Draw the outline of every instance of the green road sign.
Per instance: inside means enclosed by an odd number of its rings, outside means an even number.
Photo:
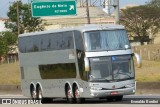
[[[32,0],[31,4],[32,8],[32,17],[36,17],[51,16],[57,16],[72,15],[76,15],[76,1],[74,0],[63,0],[59,1],[61,0],[56,1],[54,0],[55,1],[51,0]]]

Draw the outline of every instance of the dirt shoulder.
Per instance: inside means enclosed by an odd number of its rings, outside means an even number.
[[[137,91],[136,89],[136,94],[140,95],[147,94],[151,94],[152,95],[153,94],[160,95],[160,82],[138,82],[136,83],[136,87]]]

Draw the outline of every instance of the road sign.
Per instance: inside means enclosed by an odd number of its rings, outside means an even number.
[[[36,17],[51,16],[59,16],[72,15],[76,15],[76,0],[59,0],[57,1],[53,0],[55,1],[51,0],[32,0],[31,4],[32,8],[32,17]]]

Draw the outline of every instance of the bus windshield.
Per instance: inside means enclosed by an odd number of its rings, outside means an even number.
[[[121,55],[123,56],[102,57],[90,58],[90,62],[91,66],[90,64],[91,69],[90,76],[90,81],[114,81],[112,80],[121,81],[130,79],[134,79],[134,67],[133,60],[131,56],[132,55]]]
[[[102,31],[93,31],[85,32],[84,35],[86,47],[86,51],[98,51],[109,50],[107,51],[112,50],[118,50],[129,49],[130,47],[130,46],[127,34],[128,33],[124,30],[104,30]]]

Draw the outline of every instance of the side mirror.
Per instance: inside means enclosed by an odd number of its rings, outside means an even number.
[[[84,59],[85,71],[88,72],[90,71],[89,62],[88,58],[85,57]]]
[[[142,63],[140,55],[136,53],[134,53],[135,58],[136,57],[138,69],[139,68],[142,66]]]

